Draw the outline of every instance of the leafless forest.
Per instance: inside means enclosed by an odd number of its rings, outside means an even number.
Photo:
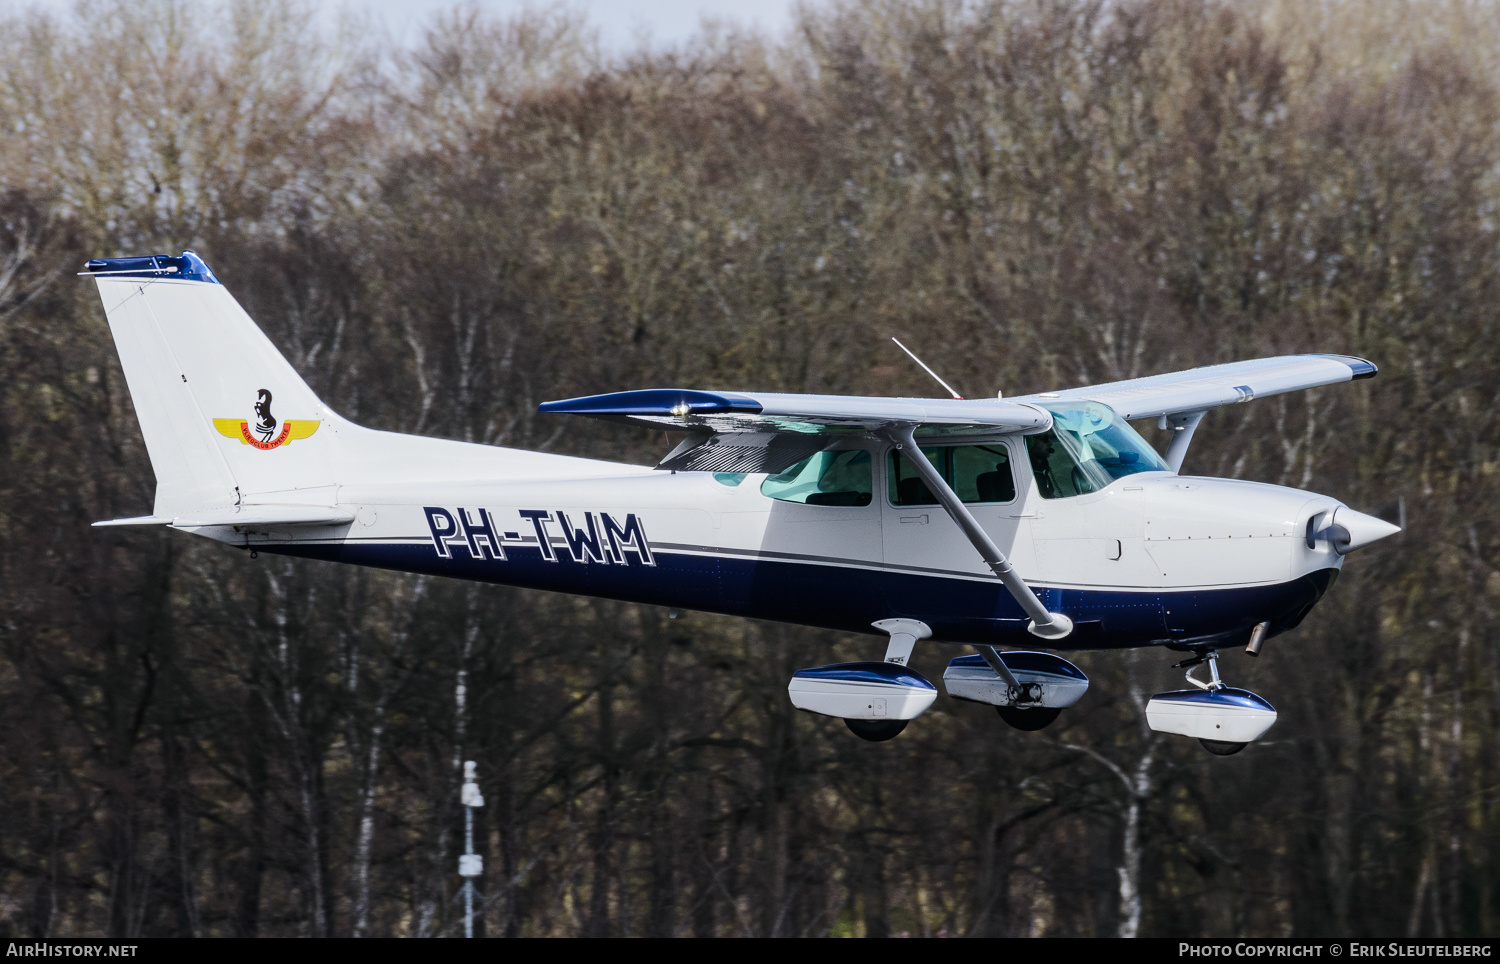
[[[673,52],[602,54],[586,23],[545,9],[509,22],[457,10],[408,51],[351,26],[324,32],[300,6],[156,1],[82,4],[75,18],[0,21],[0,935],[456,935],[460,760],[479,762],[484,935],[1494,935],[1500,932],[1500,343],[1500,9],[1492,2],[1204,0],[836,0],[804,10],[793,33],[776,41],[711,29]],[[536,416],[539,400],[650,386],[930,395],[935,387],[887,341],[900,335],[965,394],[1034,391],[1266,354],[1326,350],[1375,359],[1378,379],[1211,413],[1184,470],[1307,486],[1369,511],[1405,504],[1407,532],[1358,554],[1307,623],[1254,659],[1226,653],[1225,674],[1268,697],[1282,714],[1269,740],[1227,760],[1144,728],[1142,697],[1181,682],[1166,650],[1080,656],[1095,687],[1049,731],[1013,732],[985,707],[944,700],[891,744],[861,744],[836,721],[796,713],[784,693],[795,667],[878,657],[883,641],[765,623],[278,559],[152,530],[89,530],[90,521],[150,512],[153,478],[94,287],[73,275],[88,257],[179,251],[197,249],[322,396],[350,419],[381,428],[650,463],[667,451],[662,436]],[[913,662],[934,679],[955,651],[927,644]]]

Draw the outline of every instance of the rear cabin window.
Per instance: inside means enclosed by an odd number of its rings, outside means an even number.
[[[767,477],[761,485],[761,493],[776,500],[824,506],[866,506],[871,504],[873,473],[870,454],[864,450],[823,451],[799,462],[780,473]]]
[[[1012,502],[1017,495],[1007,447],[999,443],[987,445],[955,446],[922,448],[923,453],[964,503],[975,504]],[[909,460],[903,459],[899,451],[891,450],[888,459],[888,486],[892,505],[898,506],[918,506],[937,505],[938,501],[922,480]]]

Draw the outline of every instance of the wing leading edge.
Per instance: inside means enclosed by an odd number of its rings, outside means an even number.
[[[1016,401],[1045,402],[1068,399],[1096,401],[1110,406],[1126,420],[1195,412],[1261,397],[1373,377],[1379,371],[1372,362],[1353,356],[1322,354],[1271,357],[1209,366],[1104,384],[1018,397]]]
[[[731,472],[779,472],[836,442],[840,436],[862,436],[893,424],[913,425],[922,436],[1028,433],[1050,428],[1051,414],[1037,405],[1001,399],[967,400],[797,394],[712,392],[677,389],[648,389],[541,403],[539,412],[581,415],[690,433],[657,467],[662,469]]]

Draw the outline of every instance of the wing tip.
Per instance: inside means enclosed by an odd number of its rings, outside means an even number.
[[[1321,357],[1348,365],[1352,373],[1351,380],[1359,380],[1371,378],[1378,374],[1379,368],[1373,363],[1366,359],[1356,356],[1337,354],[1325,354]]]

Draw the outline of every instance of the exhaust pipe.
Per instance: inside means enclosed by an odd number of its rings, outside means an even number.
[[[1269,628],[1269,621],[1262,621],[1253,628],[1250,640],[1245,650],[1246,654],[1252,657],[1258,657]]]

